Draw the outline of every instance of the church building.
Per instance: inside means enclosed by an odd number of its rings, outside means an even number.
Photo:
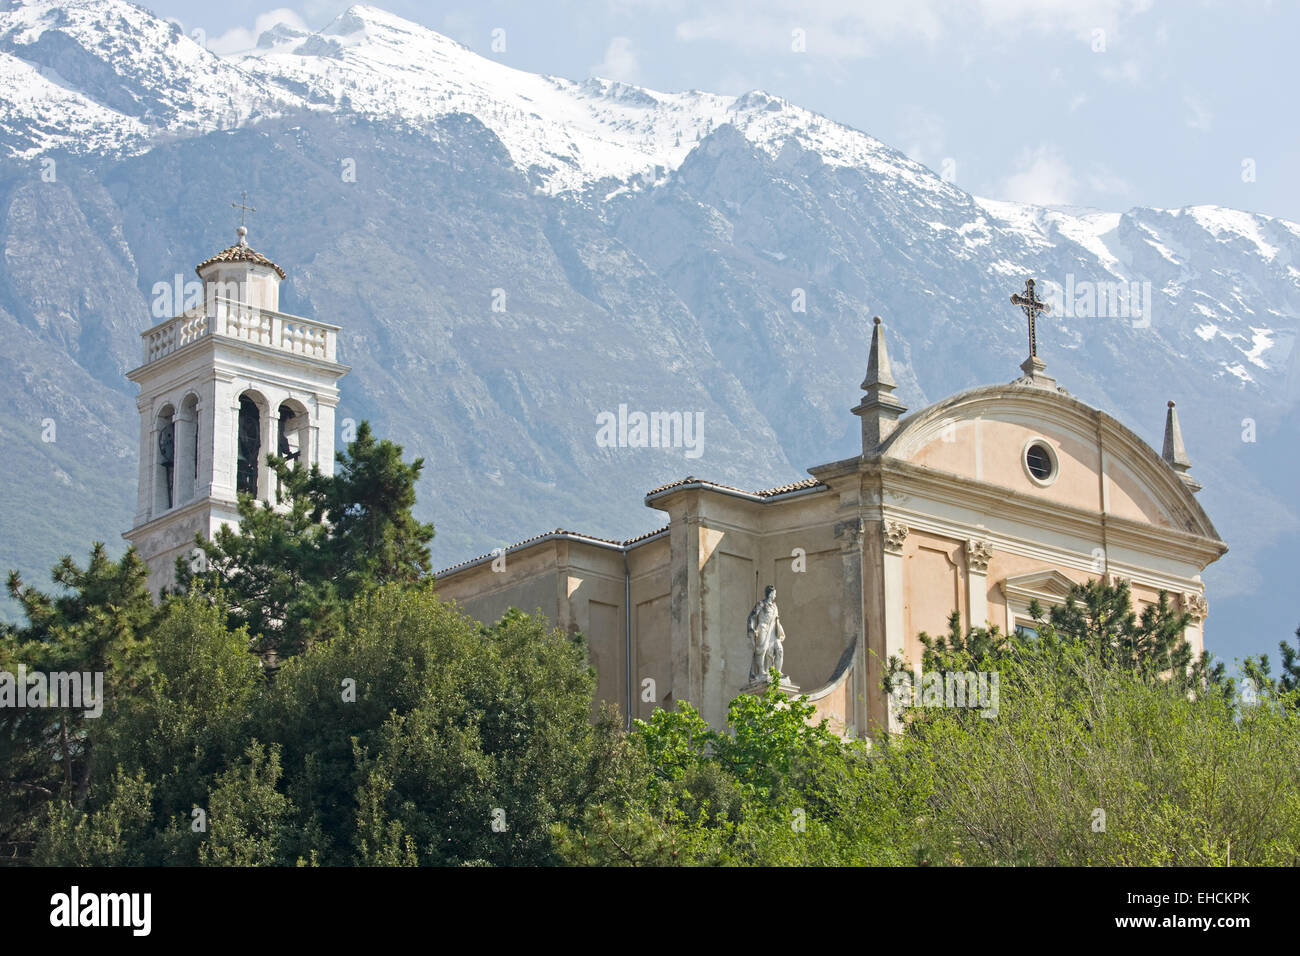
[[[748,491],[691,476],[649,491],[643,501],[667,517],[665,528],[621,542],[557,530],[439,572],[437,589],[483,622],[497,620],[509,607],[542,611],[560,628],[584,633],[598,678],[597,697],[640,719],[681,699],[692,703],[715,729],[725,727],[728,702],[751,684],[754,639],[746,623],[771,585],[785,634],[783,672],[838,732],[862,734],[898,724],[880,684],[891,657],[917,668],[922,655],[919,633],[942,634],[954,609],[965,626],[993,624],[1007,632],[1033,627],[1029,604],[1057,605],[1074,582],[1127,579],[1139,611],[1163,590],[1193,618],[1184,638],[1200,654],[1207,607],[1200,572],[1228,550],[1196,499],[1174,403],[1167,408],[1163,455],[1111,416],[1069,395],[1049,377],[1035,347],[1034,320],[1043,307],[1029,282],[1025,294],[1012,297],[1029,318],[1031,354],[1012,383],[971,389],[910,414],[895,393],[883,324],[875,319],[860,403],[851,411],[861,419],[861,455],[809,468],[809,478],[776,488]]]
[[[920,632],[943,633],[954,610],[966,625],[992,623],[1007,631],[1030,627],[1029,604],[1057,604],[1074,582],[1127,579],[1138,605],[1154,602],[1163,589],[1193,618],[1185,639],[1200,653],[1207,607],[1200,573],[1228,550],[1198,503],[1174,405],[1168,404],[1162,455],[1108,414],[1071,396],[1048,375],[1035,347],[1034,320],[1042,309],[1031,282],[1013,300],[1029,318],[1030,355],[1015,381],[964,391],[910,415],[895,393],[883,324],[874,320],[860,402],[851,411],[861,420],[861,454],[809,468],[809,478],[776,488],[745,490],[690,476],[649,491],[643,501],[668,519],[658,531],[620,542],[557,529],[442,571],[437,578],[438,593],[481,621],[493,622],[509,609],[540,610],[559,628],[585,635],[598,682],[596,701],[613,703],[629,719],[689,700],[714,727],[724,727],[729,700],[756,684],[755,627],[785,635],[782,674],[841,732],[864,735],[892,725],[881,677],[891,657],[920,664]],[[348,370],[336,360],[338,327],[278,312],[282,269],[249,247],[241,224],[237,243],[200,264],[194,306],[142,333],[144,362],[127,376],[140,386],[140,468],[135,526],[125,535],[149,566],[153,591],[173,584],[176,559],[195,557],[194,536],[237,521],[237,493],[273,502],[275,475],[264,462],[269,451],[333,472],[338,381]]]

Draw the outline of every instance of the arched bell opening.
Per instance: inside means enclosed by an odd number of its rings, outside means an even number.
[[[171,509],[175,503],[175,471],[176,459],[175,410],[169,403],[161,409],[155,420],[154,461],[154,514],[160,514]]]
[[[298,401],[290,400],[280,404],[278,412],[277,445],[277,455],[285,459],[293,466],[308,465],[311,459],[310,450],[310,424],[306,408]]]
[[[181,403],[181,408],[174,421],[175,443],[175,502],[179,505],[193,500],[197,496],[198,482],[198,427],[198,397],[190,393]]]
[[[240,395],[239,404],[237,440],[236,491],[258,497],[262,465],[262,410],[259,403],[248,393]]]

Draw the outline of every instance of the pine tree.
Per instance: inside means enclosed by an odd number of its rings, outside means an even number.
[[[131,549],[118,561],[110,560],[102,543],[95,543],[84,569],[67,556],[53,569],[52,580],[61,590],[52,595],[25,585],[16,571],[9,575],[7,590],[25,614],[25,624],[0,628],[0,670],[16,675],[22,666],[27,674],[77,674],[86,676],[101,675],[102,699],[96,703],[101,713],[113,706],[115,700],[133,693],[147,670],[145,636],[157,613],[146,587],[147,568]],[[34,814],[52,800],[71,807],[83,801],[90,786],[95,753],[90,733],[95,720],[78,707],[28,707],[0,706],[0,852],[9,860],[24,860],[31,845]]]
[[[1300,653],[1285,641],[1281,641],[1278,645],[1281,657],[1279,675],[1275,678],[1272,674],[1272,664],[1267,654],[1262,654],[1257,657],[1247,657],[1242,665],[1242,670],[1256,690],[1265,692],[1274,697],[1290,694],[1300,688]],[[1300,706],[1300,694],[1283,699],[1292,706]],[[1295,636],[1300,648],[1300,627],[1296,627]]]
[[[336,456],[336,474],[324,475],[318,467],[296,468],[274,455],[267,458],[277,477],[277,505],[240,495],[238,527],[222,526],[210,541],[195,536],[204,558],[199,567],[183,559],[177,561],[178,589],[194,587],[221,595],[228,604],[230,628],[247,627],[259,652],[271,662],[302,652],[314,643],[337,636],[343,628],[343,610],[349,600],[380,585],[390,583],[411,584],[432,580],[428,545],[434,534],[432,525],[419,522],[411,515],[423,459],[405,463],[400,445],[374,438],[367,422],[360,423],[355,440]]]
[[[1044,621],[1058,634],[1081,643],[1105,665],[1138,673],[1145,677],[1187,672],[1192,665],[1192,650],[1182,635],[1190,620],[1189,614],[1173,610],[1166,592],[1160,591],[1156,602],[1143,610],[1140,620],[1134,611],[1129,585],[1123,580],[1114,585],[1094,580],[1071,588],[1063,603],[1052,608]]]
[[[1062,602],[1046,612],[1034,601],[1028,609],[1036,627],[1036,634],[1002,634],[997,627],[963,629],[957,611],[950,616],[948,634],[931,636],[923,632],[918,637],[924,648],[922,670],[959,670],[995,668],[1000,660],[1032,654],[1048,656],[1064,665],[1069,658],[1089,657],[1098,661],[1105,669],[1134,673],[1147,680],[1171,681],[1190,690],[1212,692],[1231,698],[1234,692],[1234,682],[1226,677],[1224,665],[1204,652],[1196,659],[1183,635],[1191,616],[1172,607],[1166,592],[1160,592],[1155,603],[1144,608],[1140,617],[1134,612],[1130,587],[1123,580],[1115,584],[1095,580],[1072,586]],[[887,691],[897,686],[906,663],[892,657],[884,680]]]

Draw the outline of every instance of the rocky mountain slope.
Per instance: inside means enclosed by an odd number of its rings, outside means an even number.
[[[312,36],[277,27],[249,55],[217,58],[165,21],[120,0],[0,5],[0,436],[3,440],[0,562],[37,579],[61,552],[84,552],[89,537],[119,542],[134,507],[136,411],[125,371],[139,363],[138,332],[154,323],[155,284],[192,279],[192,265],[233,240],[229,202],[246,189],[257,207],[250,240],[289,272],[282,308],[342,325],[341,360],[351,365],[339,418],[365,418],[427,460],[421,510],[438,525],[435,564],[444,565],[557,525],[617,538],[653,528],[660,518],[640,503],[644,490],[689,473],[754,488],[800,478],[805,467],[852,453],[869,315],[886,317],[903,400],[914,409],[967,386],[1016,378],[1025,350],[1023,319],[1006,299],[1032,273],[1056,296],[1058,309],[1040,328],[1040,352],[1063,387],[1108,409],[1158,447],[1166,399],[1177,400],[1202,499],[1233,551],[1211,571],[1210,645],[1225,656],[1269,648],[1289,630],[1300,499],[1295,476],[1299,391],[1300,225],[1218,207],[1112,213],[1042,208],[975,198],[871,137],[766,94],[659,93],[605,80],[574,81],[519,72],[373,7],[354,7]],[[596,415],[619,407],[703,414],[702,451],[599,448]],[[1149,296],[1136,317],[1125,300],[1091,308],[1087,294],[1116,286]]]

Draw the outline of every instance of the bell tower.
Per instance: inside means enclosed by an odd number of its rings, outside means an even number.
[[[279,454],[299,466],[319,465],[323,472],[332,474],[334,458],[334,419],[339,393],[337,382],[349,369],[336,361],[338,327],[279,312],[279,284],[287,276],[279,266],[247,245],[247,229],[240,224],[237,243],[196,266],[202,285],[202,303],[143,332],[143,363],[126,376],[139,386],[140,450],[137,506],[133,529],[124,534],[149,566],[149,587],[154,593],[175,583],[175,560],[193,553],[195,533],[210,537],[220,525],[238,523],[237,503],[240,492],[274,503],[276,477],[266,463],[267,454]]]

